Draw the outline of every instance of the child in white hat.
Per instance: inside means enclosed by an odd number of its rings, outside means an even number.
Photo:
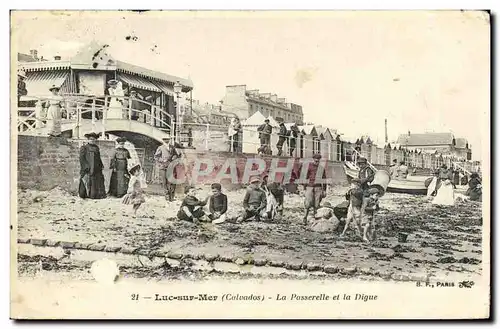
[[[136,216],[138,208],[145,202],[144,193],[144,189],[146,186],[143,176],[140,164],[130,165],[129,172],[131,176],[130,179],[127,194],[122,198],[122,204],[133,205],[134,216]]]

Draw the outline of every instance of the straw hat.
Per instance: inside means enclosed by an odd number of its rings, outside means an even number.
[[[60,89],[61,88],[55,85],[51,85],[53,86],[49,88],[49,91],[55,90],[59,91]]]
[[[90,133],[88,133],[83,136],[88,139],[92,138],[97,139],[100,137],[100,134],[99,134],[92,132]]]
[[[109,86],[110,85],[114,85],[118,84],[118,80],[114,79],[112,79],[107,82]]]
[[[126,138],[122,137],[120,137],[116,139],[116,142],[119,143],[125,143],[127,141]]]
[[[261,181],[259,177],[255,176],[256,177],[251,178],[250,183],[252,184],[257,182],[260,183]]]
[[[133,170],[141,168],[141,165],[137,163],[130,162],[128,165],[128,171],[130,174]]]

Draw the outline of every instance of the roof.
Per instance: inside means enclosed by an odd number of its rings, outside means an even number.
[[[147,78],[151,78],[164,81],[169,82],[173,84],[177,81],[183,85],[183,91],[189,91],[193,88],[193,84],[191,80],[181,78],[171,75],[159,72],[144,68],[139,66],[124,62],[120,61],[116,61],[117,66],[117,70],[122,72],[136,74]]]
[[[301,130],[304,134],[309,135],[317,135],[317,132],[314,125],[305,125],[303,126],[299,126],[299,130]]]
[[[33,62],[22,62],[18,64],[18,66],[23,68],[26,72],[34,71],[53,70],[59,70],[70,69],[71,65],[69,61],[37,61]]]
[[[69,60],[24,62],[19,64],[27,71],[34,71],[60,69],[78,68],[85,69],[92,69],[94,63],[103,69],[120,71],[125,73],[134,74],[149,79],[161,81],[166,83],[172,85],[177,81],[183,86],[183,93],[193,89],[193,84],[191,80],[178,77],[164,73],[152,70],[136,65],[116,60],[106,52],[107,45],[101,45],[94,41],[79,49],[77,53]],[[168,89],[163,86],[157,86],[161,89]]]
[[[37,60],[30,55],[28,54],[18,53],[18,62],[36,62]]]
[[[281,103],[275,102],[270,99],[265,98],[252,95],[250,93],[246,92],[247,99],[250,100],[257,102],[263,103],[269,105],[275,106],[285,110],[291,111],[291,107],[290,109],[285,103]]]
[[[319,136],[323,135],[321,136],[326,139],[327,137],[325,136],[329,136],[329,139],[335,138],[333,134],[332,133],[329,128],[321,126],[315,126],[316,131]]]
[[[398,139],[398,143],[402,145],[409,146],[444,145],[452,145],[454,137],[452,133],[425,133],[423,134],[409,134],[411,135],[404,134],[400,135]]]
[[[242,125],[249,126],[257,126],[262,124],[266,118],[264,116],[260,111],[257,111],[251,116],[242,122]]]
[[[36,99],[36,97],[49,96],[51,95],[49,88],[56,84],[57,87],[61,87],[68,77],[70,72],[66,71],[55,70],[53,71],[29,72],[25,81],[26,83],[26,88],[28,92],[28,95],[23,97],[23,100]]]
[[[463,138],[456,138],[455,143],[455,147],[458,148],[462,148],[464,149],[468,147],[468,143],[467,139]]]

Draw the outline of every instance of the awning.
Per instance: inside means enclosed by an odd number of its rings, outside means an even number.
[[[28,90],[28,94],[21,99],[31,99],[31,97],[35,97],[50,96],[51,94],[49,88],[53,86],[61,87],[68,77],[70,73],[69,71],[64,71],[45,71],[27,72],[27,76],[25,80],[27,92]]]
[[[172,96],[174,96],[173,87],[173,85],[168,85],[168,84],[164,82],[156,81],[155,84],[159,89],[167,95]]]
[[[160,93],[161,91],[158,87],[151,82],[141,77],[127,74],[125,73],[118,73],[117,78],[121,80],[130,86],[136,88],[151,91],[158,92]]]

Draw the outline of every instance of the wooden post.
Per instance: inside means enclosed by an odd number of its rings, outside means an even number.
[[[95,114],[96,108],[96,98],[94,97],[92,101],[92,111],[91,109],[92,117],[92,130],[96,129],[95,128],[96,122],[96,112]]]
[[[131,120],[132,112],[132,99],[134,98],[129,97],[128,108],[128,118],[129,122]]]
[[[105,96],[105,98],[103,110],[102,130],[102,138],[105,139],[106,139],[105,135],[107,118],[108,112],[108,104],[109,104],[108,100],[108,96]]]
[[[151,126],[155,127],[155,123],[156,111],[157,113],[155,106],[153,105],[152,104],[151,109],[150,122]]]
[[[81,114],[81,108],[80,104],[77,103],[77,107],[76,112],[77,117],[76,120],[75,135],[77,139],[80,139],[80,132]]]

